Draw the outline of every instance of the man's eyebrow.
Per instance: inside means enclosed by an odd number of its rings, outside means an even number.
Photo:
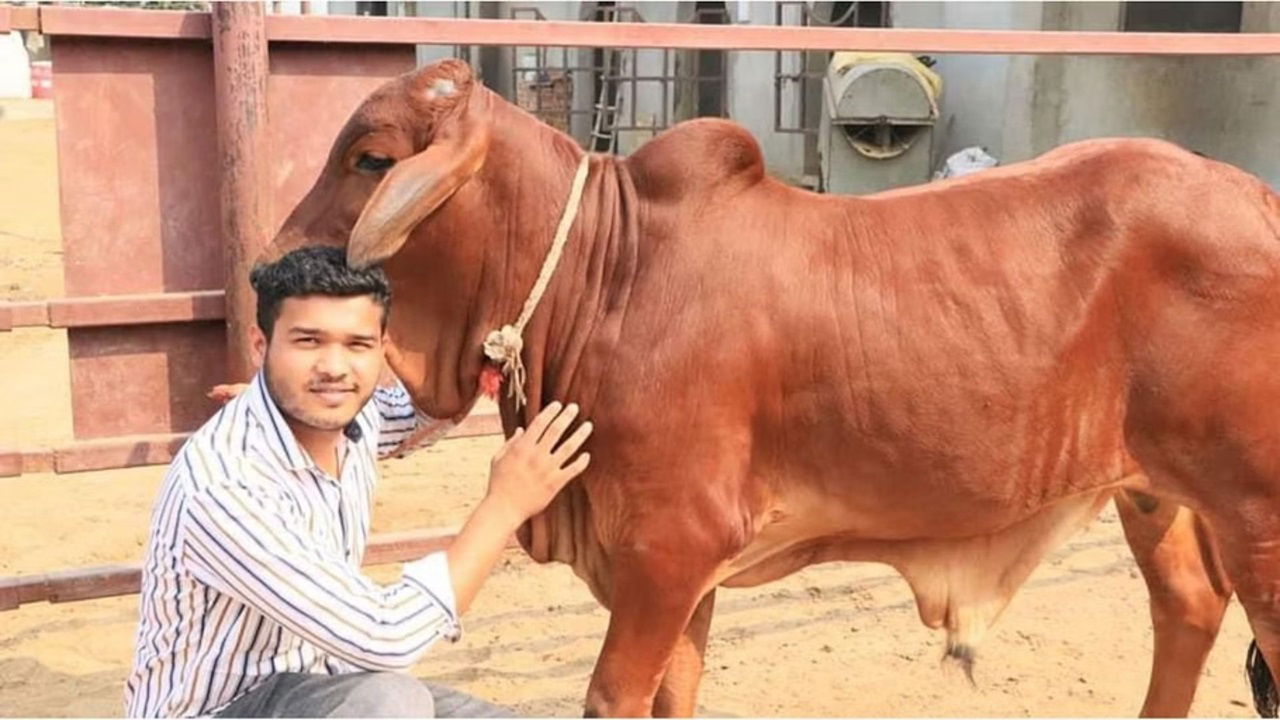
[[[328,334],[323,329],[299,326],[289,328],[288,333],[292,335],[313,336]],[[371,334],[352,334],[347,336],[349,340],[369,342],[376,342],[379,336]]]

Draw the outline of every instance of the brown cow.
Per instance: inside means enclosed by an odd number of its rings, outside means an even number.
[[[1122,490],[1125,527],[1150,585],[1157,630],[1155,673],[1144,712],[1183,715],[1233,586],[1243,602],[1265,659],[1280,668],[1280,348],[1280,200],[1266,185],[1245,173],[1154,140],[1102,140],[1066,146],[1034,161],[926,186],[861,197],[823,197],[767,177],[756,141],[732,122],[698,119],[666,132],[627,158],[591,155],[585,194],[563,258],[523,338],[529,403],[520,411],[506,398],[501,409],[508,433],[552,398],[576,401],[594,422],[593,467],[520,533],[535,560],[568,562],[612,615],[586,699],[589,714],[692,713],[716,587],[761,584],[818,561],[861,560],[890,563],[908,580],[925,625],[947,629],[949,654],[964,661],[1042,556]],[[570,139],[484,89],[462,62],[444,61],[392,81],[364,101],[338,136],[323,172],[276,238],[275,253],[305,243],[347,244],[352,265],[385,262],[397,294],[390,332],[401,350],[390,360],[423,410],[441,419],[464,416],[477,397],[486,333],[515,319],[541,268],[583,151]]]

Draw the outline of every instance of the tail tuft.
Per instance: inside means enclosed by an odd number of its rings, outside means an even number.
[[[1277,718],[1280,710],[1280,699],[1272,673],[1255,640],[1249,646],[1246,659],[1246,673],[1251,686],[1256,710],[1261,718]]]
[[[976,650],[973,646],[966,644],[961,643],[948,646],[944,660],[950,660],[956,662],[964,672],[971,686],[977,687],[973,673],[976,656]]]

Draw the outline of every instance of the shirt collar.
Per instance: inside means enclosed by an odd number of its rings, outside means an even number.
[[[262,425],[269,445],[288,469],[295,471],[311,470],[315,467],[314,462],[300,445],[268,390],[265,378],[265,370],[259,370],[244,393],[252,411]]]

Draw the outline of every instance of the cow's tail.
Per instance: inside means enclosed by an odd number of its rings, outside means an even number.
[[[1259,648],[1256,639],[1250,643],[1246,658],[1246,671],[1251,687],[1254,699],[1255,708],[1261,718],[1276,718],[1280,709],[1280,700],[1274,678],[1268,665]]]

